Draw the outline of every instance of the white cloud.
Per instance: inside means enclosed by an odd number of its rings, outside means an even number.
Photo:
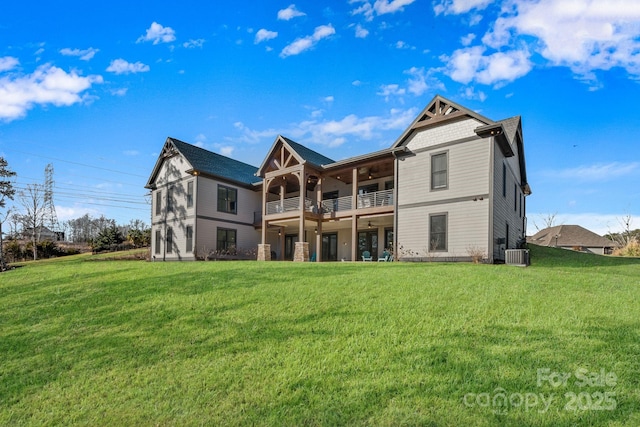
[[[229,157],[231,156],[233,152],[235,147],[231,146],[221,146],[219,150],[222,155]]]
[[[115,96],[123,96],[127,94],[128,88],[122,88],[118,89],[115,89],[111,90],[111,94]]]
[[[602,182],[624,177],[640,172],[640,162],[612,162],[608,163],[598,163],[590,165],[582,165],[577,167],[564,169],[553,171],[545,171],[543,175],[557,179],[566,179],[583,181]]]
[[[337,147],[345,143],[348,139],[369,141],[377,138],[381,138],[384,131],[392,130],[396,131],[405,129],[415,117],[417,110],[413,108],[406,110],[391,109],[387,116],[377,116],[359,117],[353,113],[339,120],[319,120],[320,115],[312,119],[293,124],[287,129],[276,130],[272,129],[260,131],[251,130],[239,122],[235,124],[236,128],[242,132],[241,141],[252,143],[262,142],[266,139],[273,140],[277,134],[282,134],[302,143],[313,144],[318,144],[329,147]]]
[[[0,72],[2,72],[10,70],[14,68],[18,65],[19,65],[19,61],[18,59],[14,57],[7,56],[5,57],[1,57],[0,60]]]
[[[299,17],[307,15],[306,14],[302,12],[297,10],[295,4],[292,4],[285,9],[283,9],[278,11],[277,16],[278,19],[288,21],[296,17]]]
[[[368,30],[364,28],[359,24],[358,24],[355,29],[355,36],[358,38],[365,38],[368,36],[369,32]]]
[[[256,33],[254,43],[256,44],[269,40],[276,38],[278,36],[278,32],[266,30],[267,29],[261,29]]]
[[[406,88],[396,84],[390,84],[381,86],[381,90],[377,94],[384,97],[387,102],[391,96],[404,96],[407,92],[417,96],[422,96],[426,91],[435,89],[444,90],[444,85],[432,75],[439,70],[433,69],[427,71],[423,68],[413,67],[402,72],[410,77],[406,81]]]
[[[334,100],[334,96],[327,96],[322,100],[326,103],[332,103]]]
[[[607,1],[577,0],[567,1],[545,0],[532,1],[512,0],[512,4],[505,14],[496,20],[491,31],[487,33],[483,39],[484,43],[495,48],[512,45],[514,39],[535,38],[535,42],[531,43],[532,48],[549,61],[552,65],[568,67],[586,81],[596,77],[591,73],[595,70],[608,70],[614,67],[621,67],[635,77],[640,77],[640,3],[636,0],[613,0]]]
[[[27,111],[35,105],[42,105],[67,106],[81,102],[87,98],[81,94],[89,89],[94,84],[104,83],[101,75],[80,76],[77,71],[67,72],[50,64],[44,64],[36,69],[32,74],[19,76],[10,76],[0,77],[0,120],[9,121],[25,116]]]
[[[283,59],[289,56],[297,55],[306,50],[310,49],[321,40],[334,34],[335,34],[335,28],[330,24],[316,27],[313,35],[300,38],[285,47],[282,51],[280,55]]]
[[[403,11],[405,6],[412,4],[416,0],[376,0],[372,8],[380,15],[391,13],[394,13],[398,11]]]
[[[99,49],[95,49],[90,47],[90,48],[82,50],[78,49],[74,49],[66,48],[60,50],[60,54],[67,56],[78,56],[82,60],[87,61],[93,58],[98,51],[99,53]]]
[[[426,81],[427,77],[424,68],[419,68],[413,67],[403,73],[410,75],[411,76],[408,82],[407,91],[415,95],[416,96],[420,96],[430,88]]]
[[[376,94],[384,97],[387,102],[391,96],[402,96],[406,94],[406,89],[402,88],[397,84],[388,84],[386,85],[382,85]]]
[[[294,128],[289,130],[289,134],[295,139],[299,139],[309,141],[330,147],[336,147],[342,145],[347,141],[347,137],[359,140],[372,140],[381,136],[381,132],[389,130],[403,130],[411,123],[416,113],[415,109],[403,110],[394,110],[390,111],[388,116],[384,117],[379,116],[359,117],[353,114],[347,116],[340,120],[310,121],[301,122]]]
[[[515,50],[504,52],[496,52],[485,56],[486,47],[480,46],[476,46],[456,50],[450,57],[444,56],[440,58],[447,63],[447,73],[453,80],[463,84],[467,84],[473,81],[486,85],[501,84],[507,83],[525,75],[532,69],[532,65],[529,59],[529,53],[525,50]]]
[[[481,10],[485,8],[492,3],[492,0],[440,0],[439,2],[434,4],[434,10],[437,16],[442,13],[447,14],[461,14],[466,13],[474,9]]]
[[[135,150],[126,150],[122,153],[126,156],[137,156],[141,153],[139,151]]]
[[[273,140],[280,132],[274,129],[270,129],[259,131],[252,130],[247,127],[241,122],[235,122],[234,127],[240,131],[241,131],[242,135],[239,139],[240,141],[252,144],[263,142],[267,139]]]
[[[183,47],[186,48],[202,48],[205,41],[205,39],[191,39],[186,42],[183,43]]]
[[[476,37],[476,35],[472,33],[470,33],[465,36],[461,37],[460,41],[463,46],[469,46],[473,41]]]
[[[376,0],[372,5],[369,1],[353,0],[349,3],[363,3],[362,5],[351,11],[352,15],[364,14],[366,20],[369,21],[373,20],[374,14],[381,15],[403,11],[405,6],[412,4],[415,0]]]
[[[170,43],[176,39],[175,35],[175,31],[170,27],[164,27],[156,22],[153,22],[150,27],[150,28],[146,30],[146,35],[138,37],[137,43],[148,41],[152,41],[154,45],[161,43]]]
[[[473,87],[467,86],[462,93],[462,97],[473,100],[478,100],[482,102],[483,102],[487,99],[487,95],[482,91],[476,91]]]
[[[373,20],[374,14],[374,10],[371,4],[367,1],[365,1],[361,6],[357,8],[352,11],[351,12],[352,15],[356,15],[360,14],[364,15],[366,20],[369,21]],[[356,2],[359,0],[355,0],[351,2]]]
[[[61,222],[81,217],[87,214],[94,217],[97,217],[101,214],[98,210],[81,206],[81,204],[77,204],[72,207],[57,205],[55,207],[57,219]]]
[[[397,42],[396,43],[395,47],[398,49],[404,50],[406,49],[410,49],[412,50],[416,48],[412,46],[401,40]]]
[[[354,80],[352,83],[352,85],[358,87],[362,85],[362,82],[359,80]]]
[[[149,66],[140,62],[130,63],[123,59],[117,59],[112,61],[106,71],[115,73],[116,74],[124,74],[144,72],[148,72],[151,68]]]

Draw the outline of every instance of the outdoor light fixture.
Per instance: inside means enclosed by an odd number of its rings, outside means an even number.
[[[371,228],[372,226],[371,222],[369,220],[368,224],[368,228]]]
[[[317,227],[314,231],[316,235],[318,232]]]

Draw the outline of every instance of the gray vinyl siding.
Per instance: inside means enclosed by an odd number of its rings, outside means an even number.
[[[186,229],[187,225],[194,225],[193,219],[187,220],[172,219],[166,222],[166,225],[163,223],[154,224],[152,228],[152,246],[153,250],[152,255],[153,259],[158,260],[195,260],[194,252],[187,252],[186,247]],[[155,253],[156,243],[156,230],[160,231],[161,238],[160,243],[160,253]],[[172,232],[172,243],[171,252],[168,251],[167,242],[167,232],[170,228]]]
[[[418,258],[435,257],[450,259],[467,259],[470,246],[478,248],[490,255],[487,236],[489,229],[490,160],[491,146],[489,140],[477,138],[473,130],[482,124],[473,118],[419,131],[406,144],[413,153],[398,162],[398,174],[397,243],[407,254],[412,253]],[[447,251],[429,252],[429,214],[447,213]],[[447,152],[448,167],[447,188],[442,190],[431,190],[431,154]]]
[[[152,193],[152,239],[153,255],[155,259],[176,260],[194,260],[194,253],[186,251],[186,225],[194,226],[195,221],[195,212],[196,200],[191,208],[187,208],[187,182],[194,182],[194,192],[197,187],[196,178],[185,172],[191,167],[180,155],[166,160],[162,166],[155,182],[156,188]],[[157,229],[161,233],[160,254],[155,253]],[[172,245],[170,254],[167,245],[167,231],[170,227],[172,231]],[[156,214],[157,202],[156,195],[159,191],[161,195],[160,215]],[[172,199],[169,204],[168,197]],[[169,205],[173,208],[168,210]]]
[[[468,258],[469,247],[479,248],[489,255],[487,247],[487,238],[489,218],[487,209],[489,200],[474,202],[461,202],[440,204],[436,206],[403,208],[398,210],[398,255],[404,254],[406,258],[423,258],[428,257],[454,259]],[[434,252],[429,250],[429,216],[434,214],[447,214],[447,250]]]
[[[254,220],[254,212],[261,211],[261,192],[251,190],[218,180],[209,179],[200,177],[198,181],[197,192],[197,196],[198,216],[242,223],[247,224],[253,224]],[[217,207],[218,199],[218,185],[222,185],[229,188],[233,188],[237,190],[237,213],[233,213],[219,212]]]
[[[261,191],[254,191],[226,182],[203,177],[199,177],[196,191],[197,219],[195,225],[196,234],[194,238],[194,250],[198,258],[203,258],[217,249],[217,230],[220,228],[236,230],[236,246],[239,251],[254,250],[260,242],[260,231],[254,227],[254,213],[261,210]],[[237,200],[236,213],[218,212],[218,188],[219,184],[237,190]]]
[[[236,224],[220,221],[213,219],[198,218],[196,225],[198,231],[197,244],[194,242],[194,251],[196,251],[199,257],[203,257],[217,249],[217,232],[218,228],[231,229],[236,230],[236,246],[239,251],[254,251],[260,242],[260,231],[251,226]]]
[[[504,249],[515,249],[517,240],[523,235],[523,218],[525,215],[525,209],[524,200],[521,211],[519,205],[522,192],[517,156],[515,156],[506,159],[496,143],[494,147],[494,172],[493,225],[493,237],[492,246],[493,258],[497,260],[504,260],[505,256]],[[503,165],[506,165],[506,195],[503,196]],[[514,184],[516,188],[516,204],[514,208]],[[505,244],[499,244],[497,239],[505,239]],[[505,235],[509,224],[509,236]]]

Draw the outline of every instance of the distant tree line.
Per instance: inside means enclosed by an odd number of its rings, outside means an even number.
[[[129,224],[118,225],[114,219],[109,219],[104,216],[94,217],[88,214],[78,218],[65,221],[60,226],[60,231],[52,232],[42,225],[35,239],[30,222],[25,221],[25,215],[14,214],[9,217],[9,233],[4,246],[6,256],[9,262],[19,261],[28,258],[47,258],[74,254],[88,250],[95,252],[122,250],[145,247],[150,245],[151,230],[147,224],[140,220],[131,220]]]

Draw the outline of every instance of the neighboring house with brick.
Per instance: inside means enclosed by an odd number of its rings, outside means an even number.
[[[472,251],[484,253],[489,263],[504,260],[504,250],[514,248],[526,234],[526,196],[531,193],[526,174],[521,119],[516,117],[500,121],[493,121],[437,95],[388,149],[336,161],[282,136],[277,137],[261,165],[257,168],[170,138],[166,142],[146,187],[152,190],[152,255],[157,259],[196,259],[206,252],[256,248],[258,259],[335,261],[340,260],[360,260],[366,251],[376,260],[385,249],[394,253],[395,260],[469,260]]]
[[[602,255],[611,254],[616,246],[615,242],[608,239],[578,225],[560,225],[549,227],[539,231],[534,235],[526,239],[529,243],[541,246],[556,247],[583,252],[588,252]]]

